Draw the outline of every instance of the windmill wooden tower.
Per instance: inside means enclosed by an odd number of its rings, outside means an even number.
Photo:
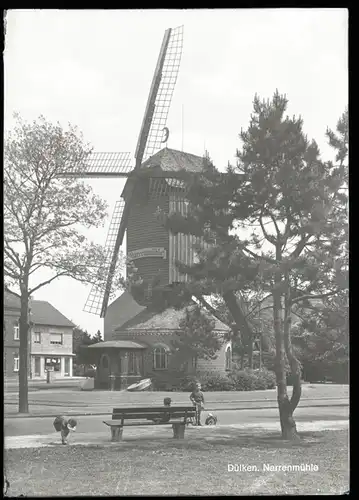
[[[127,230],[127,256],[134,261],[144,282],[149,284],[155,276],[160,276],[164,285],[185,280],[176,270],[175,261],[180,260],[188,264],[193,261],[192,236],[172,235],[165,230],[156,217],[156,212],[159,208],[167,212],[174,210],[186,211],[185,187],[178,174],[183,169],[195,172],[201,171],[203,158],[167,148],[161,149],[169,134],[166,122],[180,66],[183,42],[183,25],[174,29],[166,29],[153,78],[135,153],[135,166],[131,166],[131,153],[95,153],[91,155],[85,169],[69,175],[80,177],[121,177],[127,179],[122,195],[122,200],[116,202],[105,245],[107,249],[105,267],[106,282],[93,286],[85,305],[84,311],[105,316],[109,300],[115,291],[111,289],[113,277],[124,236]]]

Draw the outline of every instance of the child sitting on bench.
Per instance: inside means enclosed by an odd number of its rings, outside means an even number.
[[[151,420],[155,423],[165,423],[169,422],[170,418],[170,412],[166,413],[164,413],[160,418],[148,419]],[[167,397],[165,397],[163,402],[165,407],[170,407],[171,405],[171,398]]]

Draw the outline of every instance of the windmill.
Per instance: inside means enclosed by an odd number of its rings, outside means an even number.
[[[106,250],[105,273],[107,277],[106,283],[93,286],[84,307],[84,311],[105,316],[109,300],[111,296],[111,287],[114,273],[119,253],[128,224],[131,207],[136,191],[141,184],[141,176],[145,184],[151,182],[151,190],[157,192],[156,197],[160,197],[168,189],[183,191],[183,182],[175,179],[179,174],[170,168],[166,171],[149,168],[156,165],[156,161],[151,163],[151,158],[155,158],[163,143],[168,141],[169,131],[166,125],[167,118],[179,70],[182,52],[183,40],[183,26],[175,28],[166,30],[164,36],[153,78],[135,153],[135,166],[131,166],[131,153],[92,153],[83,170],[67,174],[78,177],[89,178],[126,178],[127,180],[122,196],[124,199],[116,202],[109,228],[105,245]],[[190,165],[190,170],[201,171],[201,158],[184,153],[186,162]],[[166,250],[152,247],[144,250],[151,250],[153,255],[147,258],[156,258],[156,253],[166,255]],[[175,157],[177,152],[173,150],[161,156],[171,155]]]

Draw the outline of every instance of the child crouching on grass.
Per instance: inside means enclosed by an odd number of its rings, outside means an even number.
[[[57,416],[59,417],[56,417],[53,423],[54,427],[56,431],[61,433],[61,437],[62,443],[64,445],[68,444],[68,435],[76,430],[77,423],[76,419],[72,418],[68,419],[68,421],[65,417],[61,416]]]
[[[191,401],[196,408],[196,424],[197,426],[201,426],[201,413],[204,408],[204,396],[202,390],[201,392],[201,387],[200,383],[196,383],[194,391],[191,393],[190,398]]]

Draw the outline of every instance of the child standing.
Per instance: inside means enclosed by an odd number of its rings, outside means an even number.
[[[196,425],[200,426],[202,425],[200,420],[201,418],[201,412],[204,408],[204,396],[202,390],[201,392],[201,387],[200,383],[196,383],[194,391],[191,393],[190,398],[191,402],[195,405],[196,409]]]
[[[61,433],[61,437],[62,443],[64,445],[68,444],[68,440],[67,439],[70,432],[76,430],[77,422],[74,418],[70,418],[68,421],[64,416],[59,416],[57,417],[56,417],[53,423],[54,427],[56,431]]]

